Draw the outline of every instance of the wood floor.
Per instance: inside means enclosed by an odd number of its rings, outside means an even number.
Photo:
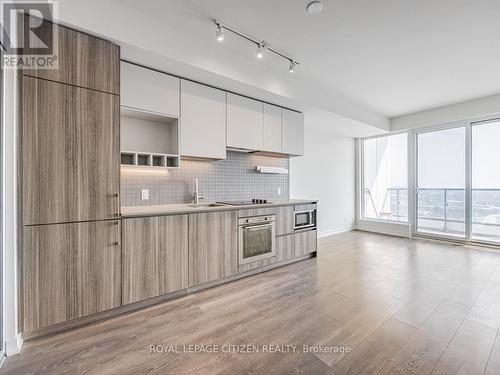
[[[355,231],[321,239],[319,243],[318,257],[277,269],[120,317],[55,336],[26,343],[21,354],[8,358],[0,373],[5,374],[270,374],[467,374],[500,374],[500,254],[437,242],[406,239]],[[321,353],[305,353],[303,345],[324,349]],[[244,350],[251,353],[226,353],[223,349]],[[271,345],[297,345],[296,352],[289,348]],[[157,353],[176,349],[179,353]],[[212,348],[216,353],[202,352]],[[192,344],[205,345],[197,347],[186,346]],[[283,352],[268,353],[279,349]]]

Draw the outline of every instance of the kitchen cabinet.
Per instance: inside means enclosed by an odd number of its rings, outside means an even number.
[[[263,147],[263,126],[264,122],[263,111],[263,103],[259,101],[251,99],[231,93],[227,93],[227,147],[252,150],[261,150]]]
[[[282,206],[277,208],[276,209],[276,236],[286,235],[289,234],[294,233],[294,206]]]
[[[22,217],[24,225],[43,224],[108,219],[115,218],[119,213],[119,166],[120,162],[119,137],[119,100],[118,96],[72,86],[60,83],[22,76],[22,116],[21,120],[22,138]]]
[[[200,213],[189,215],[189,285],[194,286],[213,281],[219,280],[238,273],[238,244],[237,233],[238,215],[237,211],[223,211],[221,212]]]
[[[304,114],[286,109],[283,109],[282,116],[283,116],[282,127],[282,152],[287,154],[294,155],[304,155]]]
[[[186,80],[181,80],[181,135],[180,139],[181,143],[180,152],[182,156],[201,158],[220,159],[226,159],[226,92]]]
[[[180,79],[176,77],[150,69],[122,61],[120,70],[121,84],[121,105],[143,111],[152,112],[173,117],[179,117],[180,107]]]
[[[22,322],[25,333],[35,331],[62,322],[107,310],[121,305],[121,269],[120,224],[119,220],[61,224],[24,227],[24,242],[21,256],[22,268],[24,276],[22,294],[24,318]]]
[[[58,49],[54,52],[57,57],[56,63],[58,64],[56,69],[30,69],[20,70],[22,74],[81,87],[119,95],[120,91],[119,83],[120,75],[120,47],[108,41],[62,26],[44,21],[37,30],[37,34],[41,36],[42,40],[48,40],[44,35],[51,35],[53,26],[58,38]],[[28,27],[29,23],[26,19],[23,26]],[[25,35],[29,35],[31,31],[25,30]]]
[[[279,107],[265,103],[263,109],[264,113],[263,122],[264,120],[263,129],[263,145],[262,150],[264,151],[282,153],[282,109]]]
[[[126,304],[135,302],[177,291],[188,287],[188,215],[174,215],[168,216],[137,218],[124,219],[122,225],[123,281],[122,285],[123,303]]]
[[[310,230],[308,231],[299,232],[294,234],[294,256],[296,257],[308,254],[317,250],[317,234],[316,230]]]

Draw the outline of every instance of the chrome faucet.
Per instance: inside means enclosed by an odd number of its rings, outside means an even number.
[[[205,199],[204,198],[203,196],[199,194],[199,187],[198,180],[199,179],[195,178],[195,189],[193,197],[193,203],[195,204],[199,204],[199,200]]]

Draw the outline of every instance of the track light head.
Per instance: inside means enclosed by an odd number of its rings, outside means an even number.
[[[296,69],[296,62],[292,60],[290,60],[289,72],[292,73],[294,73]]]
[[[223,41],[224,39],[224,30],[223,26],[219,23],[216,23],[216,28],[217,26],[216,33],[216,39],[219,41]]]
[[[258,45],[256,57],[260,59],[264,56],[264,53],[267,47],[266,43],[263,41],[258,44]]]

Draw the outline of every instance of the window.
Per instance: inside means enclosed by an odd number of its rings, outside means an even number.
[[[362,140],[362,170],[363,192],[362,196],[363,204],[363,218],[403,222],[408,222],[408,194],[407,171],[407,133]]]
[[[473,240],[492,242],[500,242],[500,175],[497,168],[500,164],[500,149],[497,142],[500,138],[500,120],[495,121],[475,124],[471,127],[472,137],[472,142],[471,146],[472,150],[472,201],[471,236]]]
[[[456,127],[454,128],[431,131],[427,131],[417,134],[417,224],[418,232],[465,238],[466,232],[466,127]]]

